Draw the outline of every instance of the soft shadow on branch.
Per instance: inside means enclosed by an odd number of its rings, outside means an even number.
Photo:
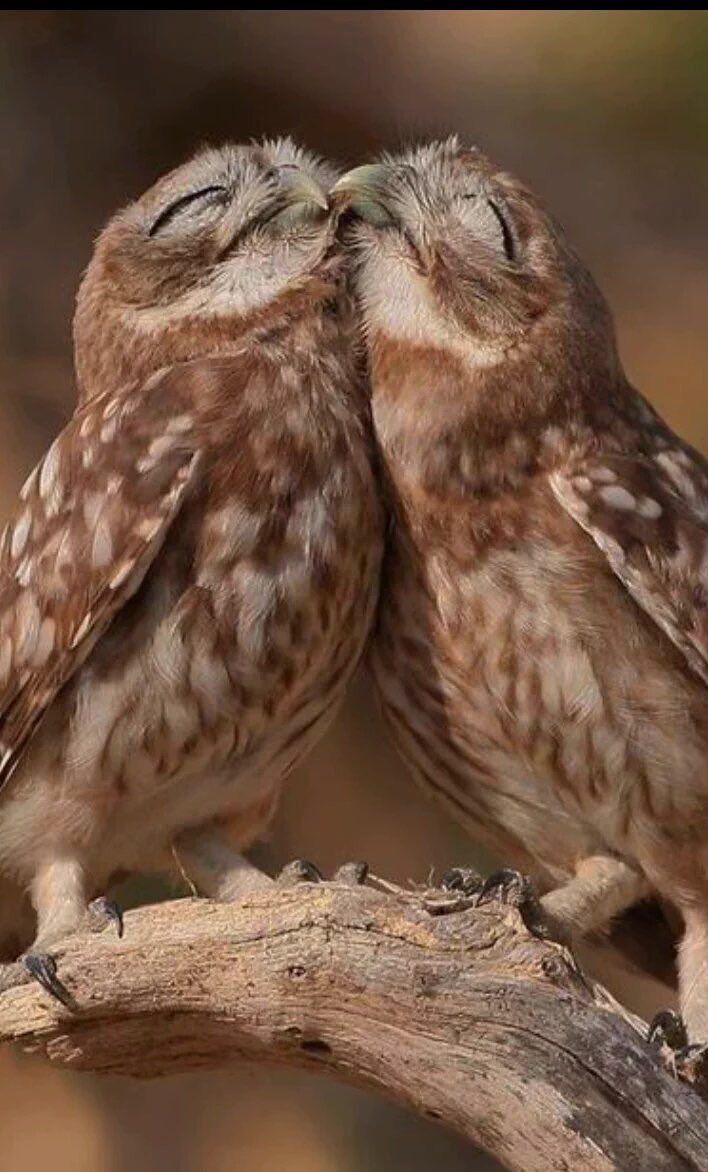
[[[53,1063],[77,1069],[152,1077],[225,1064],[235,1059],[305,1067],[390,1095],[420,1114],[451,1126],[519,1172],[708,1169],[708,1107],[693,1089],[671,1078],[633,1024],[604,991],[584,979],[568,950],[530,934],[516,909],[496,905],[474,908],[463,897],[443,914],[432,914],[421,896],[327,883],[272,890],[231,906],[191,898],[128,912],[124,940],[86,935],[73,937],[58,954],[59,974],[78,1004],[73,1016],[34,985],[12,988],[0,996],[0,1039],[43,1051]]]

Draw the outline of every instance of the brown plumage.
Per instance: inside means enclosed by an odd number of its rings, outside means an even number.
[[[351,172],[335,188],[353,211],[352,259],[369,356],[374,418],[393,517],[372,663],[386,713],[401,750],[420,782],[495,851],[533,874],[543,888],[546,911],[568,932],[587,933],[646,896],[657,892],[681,911],[685,927],[680,953],[680,1000],[691,1038],[708,1039],[708,468],[702,457],[674,434],[625,378],[617,353],[610,314],[595,284],[538,200],[516,180],[454,140],[421,148]]]
[[[206,151],[164,179],[112,221],[100,238],[80,291],[75,327],[80,406],[26,484],[1,544],[0,565],[0,869],[3,887],[1,932],[8,944],[28,890],[38,918],[34,955],[77,926],[90,899],[118,872],[170,866],[175,845],[184,869],[210,894],[233,896],[254,878],[239,853],[268,824],[284,777],[332,720],[361,651],[373,613],[381,546],[379,509],[370,464],[368,405],[351,353],[352,315],[324,192],[335,176],[326,167],[287,141]]]

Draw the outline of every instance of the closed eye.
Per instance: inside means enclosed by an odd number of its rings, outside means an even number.
[[[502,233],[504,249],[507,259],[513,261],[515,258],[515,246],[514,239],[506,219],[498,205],[490,199],[488,199],[489,205],[498,220]]]
[[[187,208],[201,201],[207,203],[224,202],[228,194],[227,188],[222,185],[210,185],[201,189],[189,193],[176,200],[162,211],[150,227],[148,235],[152,237],[162,228]]]
[[[501,241],[506,258],[512,262],[515,258],[515,241],[505,215],[497,204],[487,196],[478,191],[464,194],[462,198],[466,201],[481,200],[492,213],[500,229]]]

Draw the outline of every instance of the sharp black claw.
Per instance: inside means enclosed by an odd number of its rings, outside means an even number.
[[[52,996],[67,1008],[72,1010],[76,1007],[74,999],[58,977],[57,972],[56,962],[51,955],[42,953],[26,953],[22,959],[23,965],[31,977],[35,980]]]
[[[647,1035],[647,1039],[650,1044],[659,1047],[667,1046],[670,1050],[680,1051],[688,1047],[688,1040],[686,1028],[681,1016],[672,1010],[663,1010],[656,1014],[650,1024]]]
[[[323,876],[316,866],[310,862],[301,859],[297,859],[288,864],[282,869],[278,878],[278,882],[286,885],[306,882],[313,883],[317,883],[322,882]]]
[[[504,868],[495,872],[484,881],[479,892],[477,903],[482,904],[497,899],[504,904],[520,908],[534,899],[534,893],[530,880],[519,872],[509,868]]]
[[[123,917],[121,909],[117,903],[105,897],[99,897],[90,904],[89,910],[93,921],[92,926],[95,930],[101,930],[109,923],[115,924],[118,937],[123,938],[124,926]]]
[[[528,931],[541,940],[555,939],[560,942],[564,942],[561,937],[554,935],[543,908],[538,899],[531,880],[521,873],[510,868],[503,868],[489,876],[482,884],[476,899],[477,906],[496,900],[507,906],[517,909]]]
[[[466,895],[474,895],[481,892],[483,887],[482,877],[472,869],[461,867],[453,867],[446,871],[441,878],[441,886],[444,890],[452,892],[460,892]]]
[[[352,862],[341,865],[332,876],[334,881],[356,886],[365,884],[367,880],[369,872],[369,865],[364,862]]]

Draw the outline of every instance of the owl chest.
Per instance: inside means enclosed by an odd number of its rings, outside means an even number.
[[[267,515],[246,515],[239,501],[189,518],[195,555],[184,558],[185,542],[173,541],[132,611],[126,612],[83,675],[72,703],[67,749],[73,786],[104,795],[107,809],[134,810],[135,817],[175,831],[209,817],[241,811],[264,799],[317,739],[335,713],[370,626],[376,593],[381,540],[375,518],[360,489],[331,499],[326,510],[313,500],[291,508],[266,554],[262,541]]]
[[[220,729],[231,756],[248,751],[263,736],[289,724],[314,694],[325,704],[341,689],[361,649],[373,608],[380,550],[374,512],[361,487],[345,476],[313,493],[304,494],[278,511],[249,509],[237,498],[205,512],[200,525],[190,583],[155,632],[149,657],[152,674],[167,682],[171,701],[181,695],[197,714],[204,731]]]
[[[590,819],[610,837],[620,835],[633,792],[641,782],[639,763],[633,759],[627,730],[607,705],[607,682],[599,672],[593,646],[602,636],[601,626],[587,609],[582,592],[572,589],[573,566],[564,564],[565,553],[543,547],[534,552],[505,549],[464,567],[440,550],[411,558],[410,549],[402,546],[391,559],[380,620],[377,660],[383,693],[410,751],[422,759],[429,778],[445,773],[450,790],[478,795],[480,818],[495,818],[498,812],[497,791],[534,801],[540,819],[559,806],[574,816]]]

